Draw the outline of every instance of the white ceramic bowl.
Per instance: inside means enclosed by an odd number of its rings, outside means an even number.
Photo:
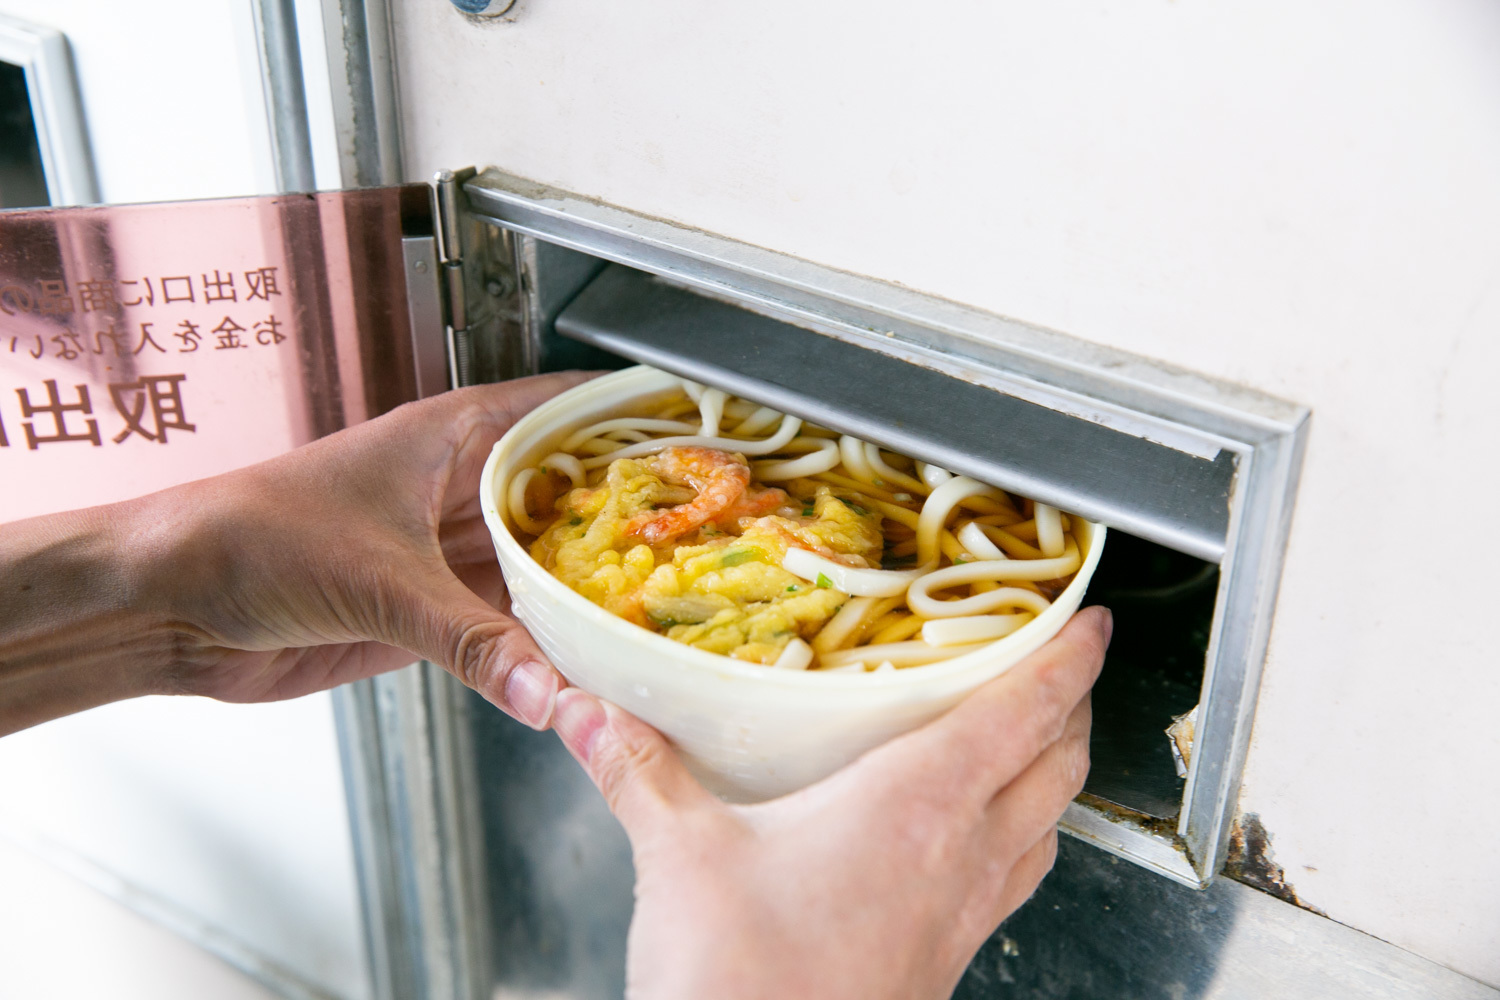
[[[667,392],[679,382],[670,374],[642,366],[600,377],[552,399],[523,418],[496,445],[481,476],[481,503],[516,614],[559,670],[575,685],[626,709],[664,733],[678,747],[691,770],[716,793],[735,802],[763,800],[801,788],[833,772],[884,741],[928,722],[1044,644],[1075,612],[1099,560],[1105,528],[1074,517],[1074,532],[1083,551],[1083,563],[1074,580],[1048,609],[1023,628],[983,649],[940,663],[883,673],[853,674],[787,671],[739,661],[680,644],[616,617],[565,586],[536,563],[515,536],[503,499],[510,476],[552,452],[569,431],[619,412],[627,403]]]

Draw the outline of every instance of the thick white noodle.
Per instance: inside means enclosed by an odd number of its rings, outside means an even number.
[[[1061,556],[1064,552],[1064,536],[1060,513],[1057,508],[1036,502],[1034,515],[1038,539],[1038,547],[1045,557],[1053,558]]]
[[[1019,614],[965,616],[930,620],[925,622],[920,633],[922,640],[932,645],[947,646],[999,639],[1017,630],[1036,616],[1029,613]]]
[[[695,404],[699,402],[705,389],[702,384],[686,379],[681,379],[680,381],[685,392],[688,396]]]
[[[803,639],[794,637],[784,649],[774,664],[775,668],[791,670],[806,670],[813,660],[813,650]]]
[[[879,447],[871,443],[866,443],[864,448],[866,460],[875,477],[889,487],[900,487],[923,495],[929,492],[929,488],[920,481],[890,466],[881,456]]]
[[[930,489],[935,489],[948,480],[954,478],[953,474],[941,468],[921,462],[917,462],[916,467],[919,477]]]
[[[983,648],[987,643],[938,647],[919,640],[912,641],[855,647],[823,654],[819,659],[822,667],[830,669],[847,666],[858,663],[882,663],[889,660],[896,667],[915,666],[952,658]]]
[[[549,524],[533,520],[527,511],[525,501],[526,488],[537,473],[536,468],[526,468],[517,473],[510,482],[507,493],[507,505],[513,521],[523,530],[534,535],[541,535]]]
[[[555,470],[567,476],[575,489],[585,485],[586,474],[581,461],[576,456],[560,452],[555,452],[542,459],[539,466],[545,469]]]
[[[584,443],[609,432],[620,430],[629,430],[683,434],[690,434],[699,431],[698,425],[681,421],[628,417],[604,420],[588,426],[576,431],[563,441],[559,448],[560,451],[569,452],[578,450]]]
[[[622,443],[605,437],[599,437],[583,442],[574,450],[580,453],[594,456],[607,454],[620,448]]]
[[[897,571],[850,567],[833,561],[805,549],[791,548],[786,552],[782,565],[787,571],[808,581],[816,581],[820,575],[826,577],[834,589],[858,597],[896,597],[932,567],[926,566],[914,570]]]
[[[759,433],[776,424],[783,416],[782,412],[763,406],[755,410],[733,429],[732,433],[739,436],[749,436]]]
[[[704,436],[715,437],[720,435],[724,408],[729,396],[722,390],[709,388],[704,390],[699,400],[699,406],[702,423],[699,433]]]
[[[961,500],[977,495],[989,495],[999,497],[1000,491],[966,477],[954,476],[935,488],[923,504],[917,529],[918,559],[919,564],[935,563],[939,555],[939,536],[948,516]]]
[[[813,639],[812,649],[820,654],[831,652],[843,645],[845,640],[862,624],[865,618],[880,599],[872,596],[854,597],[843,605],[824,625]]]
[[[1003,560],[1009,558],[984,532],[981,525],[971,521],[956,534],[957,541],[974,557],[981,560]]]
[[[757,440],[743,440],[719,437],[691,436],[672,436],[639,443],[602,455],[587,459],[583,462],[585,469],[596,468],[624,458],[634,458],[657,453],[669,447],[703,447],[747,455],[763,455],[773,453],[781,449],[796,436],[803,422],[798,418],[787,415],[776,433],[770,437]]]
[[[950,587],[986,579],[995,579],[995,568],[1016,565],[1021,561],[1010,560],[1005,562],[991,561],[966,563],[936,571],[914,581],[907,592],[907,606],[916,614],[929,619],[985,614],[1007,607],[1016,607],[1039,614],[1051,605],[1047,599],[1028,589],[1009,587],[975,594],[965,598],[946,600],[934,597],[931,593]]]
[[[876,477],[874,470],[870,468],[866,457],[865,442],[848,435],[842,435],[839,440],[839,446],[844,465],[850,476],[860,481],[873,485],[873,481]]]
[[[811,476],[834,469],[840,463],[840,453],[836,442],[828,439],[815,439],[801,438],[797,441],[811,441],[816,442],[813,452],[794,459],[756,463],[753,467],[756,478],[763,482],[783,481]]]
[[[737,397],[730,397],[724,407],[724,418],[738,421],[744,421],[759,408],[757,404]]]
[[[632,429],[619,429],[609,432],[602,436],[604,440],[610,440],[622,443],[636,443],[650,439],[649,435],[641,431]]]

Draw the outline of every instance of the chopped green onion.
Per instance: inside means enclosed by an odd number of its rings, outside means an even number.
[[[825,574],[819,573],[816,579],[816,586],[821,589],[827,589],[833,586],[832,580]]]
[[[725,567],[731,567],[754,559],[761,554],[758,549],[752,548],[728,550],[721,558],[721,565]]]
[[[576,526],[582,523],[582,518],[575,516],[569,522],[570,526]]]
[[[793,593],[798,591],[799,587],[796,585],[791,585],[786,588],[786,592]]]

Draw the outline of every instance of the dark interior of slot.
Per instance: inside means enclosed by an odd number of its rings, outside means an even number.
[[[1218,582],[1218,566],[1119,531],[1109,532],[1099,566],[1084,598],[1084,605],[1105,604],[1114,614],[1114,630],[1106,663],[1094,690],[1091,768],[1085,792],[1153,817],[1171,819],[1179,814],[1183,781],[1177,775],[1166,729],[1176,716],[1189,712],[1199,699]]]

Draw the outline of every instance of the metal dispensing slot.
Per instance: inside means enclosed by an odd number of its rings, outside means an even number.
[[[645,361],[1100,520],[1115,528],[1087,598],[1116,610],[1115,640],[1095,694],[1090,783],[1061,821],[1072,835],[1188,887],[1203,888],[1223,867],[1275,598],[1307,419],[1302,407],[1068,337],[490,172],[440,174],[437,199],[451,370],[460,384],[570,367],[599,368]],[[362,858],[405,858],[392,871],[365,873],[376,968],[393,983],[435,982],[435,996],[545,990],[578,997],[617,996],[623,987],[624,943],[633,903],[629,844],[587,780],[553,738],[514,727],[434,667],[383,678],[356,702],[348,770],[356,793]],[[1164,728],[1197,705],[1185,776],[1178,776]]]
[[[893,286],[604,206],[492,171],[462,179],[470,223],[507,232],[516,273],[514,353],[537,359],[541,368],[634,360],[649,363],[1091,518],[1117,528],[1090,598],[1117,604],[1117,644],[1096,697],[1095,780],[1063,820],[1067,831],[1189,886],[1205,885],[1222,865],[1260,673],[1308,413],[1302,407]],[[1199,703],[1185,778],[1177,780],[1163,728]],[[1129,619],[1161,626],[1131,630]]]

